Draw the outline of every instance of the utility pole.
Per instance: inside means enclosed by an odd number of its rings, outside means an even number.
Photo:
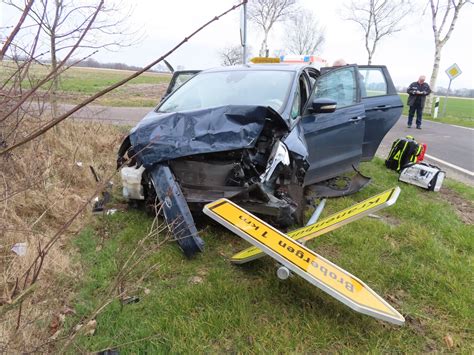
[[[244,65],[248,63],[246,62],[247,54],[247,4],[248,0],[245,0],[243,4],[241,20],[241,44],[243,48],[242,53],[243,59],[242,57],[242,62]]]

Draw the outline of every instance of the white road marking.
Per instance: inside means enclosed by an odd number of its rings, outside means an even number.
[[[427,120],[424,122],[430,122],[438,124],[446,125],[451,126],[456,128],[460,128],[468,130],[474,131],[474,128],[459,126],[460,125],[448,124],[444,123],[435,121],[433,120]]]
[[[458,171],[468,175],[471,177],[474,177],[474,172],[468,170],[440,159],[427,154],[425,154],[425,157],[432,160],[436,161]]]

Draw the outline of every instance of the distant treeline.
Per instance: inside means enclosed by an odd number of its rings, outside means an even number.
[[[142,67],[135,66],[129,65],[122,63],[102,63],[92,58],[90,58],[73,65],[79,67],[83,67],[102,68],[120,70],[126,70],[137,71],[142,69]],[[165,65],[158,64],[149,71],[152,72],[169,72]]]
[[[68,61],[67,65],[72,65],[76,67],[81,67],[102,68],[120,70],[126,70],[137,71],[142,69],[142,67],[135,66],[129,65],[122,63],[102,63],[92,58],[88,58],[88,59],[77,62],[76,60],[72,60]],[[159,63],[152,68],[149,72],[164,72],[169,73],[168,68],[163,64]],[[27,60],[27,58],[21,55],[16,55],[9,59],[16,62],[22,62]],[[49,60],[37,60],[40,64],[48,65],[51,63]]]

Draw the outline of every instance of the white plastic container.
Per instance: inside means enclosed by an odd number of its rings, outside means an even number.
[[[141,183],[143,171],[146,169],[143,166],[139,167],[134,166],[132,167],[123,167],[121,170],[121,175],[123,190],[123,195],[126,199],[131,200],[144,200],[143,187]]]

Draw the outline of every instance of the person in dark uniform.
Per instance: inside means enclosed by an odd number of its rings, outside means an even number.
[[[411,128],[413,119],[416,111],[416,128],[421,130],[422,118],[422,114],[426,99],[426,96],[430,94],[431,90],[429,86],[425,81],[426,77],[422,75],[419,78],[417,82],[411,83],[407,90],[409,97],[407,103],[409,107],[408,124],[407,122],[408,128]]]

